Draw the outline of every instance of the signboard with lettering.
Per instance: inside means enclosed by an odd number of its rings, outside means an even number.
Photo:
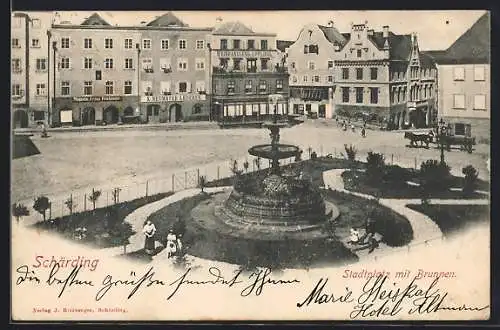
[[[236,57],[253,58],[251,57],[260,58],[271,57],[274,55],[274,51],[251,50],[229,50],[231,51],[225,50],[221,50],[216,53],[220,57]]]
[[[76,102],[92,102],[111,101],[121,101],[123,97],[119,96],[81,96],[79,97],[73,97],[73,101]]]
[[[149,96],[145,96],[141,98],[141,102],[146,103],[159,103],[172,102],[195,101],[202,101],[206,100],[206,95],[204,94],[197,94],[192,93],[194,94],[181,94],[163,95]]]

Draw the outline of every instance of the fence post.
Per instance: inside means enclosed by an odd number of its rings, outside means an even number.
[[[85,192],[84,197],[84,211],[86,211],[86,204],[87,196]]]
[[[334,147],[334,158],[338,157],[337,156],[336,147]]]
[[[61,203],[61,219],[63,217],[64,213],[64,203]]]
[[[52,202],[49,202],[49,221],[51,219],[52,211]]]
[[[184,175],[185,179],[185,181],[184,184],[185,182],[184,189],[187,189],[187,171],[185,171],[185,177]]]
[[[217,180],[220,180],[220,167],[218,164],[217,169]]]
[[[146,182],[146,195],[144,196],[148,197],[148,179]]]
[[[109,200],[108,199],[109,193],[110,192],[106,191],[106,206],[109,206]]]
[[[197,186],[199,186],[200,182],[200,171],[198,167],[197,169]]]
[[[174,191],[174,186],[175,174],[172,174],[172,177],[171,182],[172,186],[171,191],[174,192],[175,190]]]
[[[391,165],[394,165],[394,154],[391,154]]]

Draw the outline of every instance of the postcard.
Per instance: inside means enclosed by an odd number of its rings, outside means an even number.
[[[287,320],[398,321],[487,320],[490,316],[490,13],[486,11],[168,11],[13,12],[11,31],[11,165],[11,321],[160,321]]]

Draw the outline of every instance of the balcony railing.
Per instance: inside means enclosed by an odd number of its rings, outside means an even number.
[[[253,67],[244,69],[239,69],[228,67],[213,66],[213,73],[215,74],[236,73],[287,73],[288,71],[287,67],[278,65],[274,66],[276,67],[268,67],[264,69],[258,70],[257,67]]]

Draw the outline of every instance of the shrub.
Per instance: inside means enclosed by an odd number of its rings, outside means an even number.
[[[27,216],[29,215],[29,211],[25,205],[23,204],[18,203],[14,203],[12,206],[12,214],[16,219],[18,223],[23,216]]]
[[[430,196],[433,193],[446,191],[450,188],[451,180],[450,167],[446,163],[442,163],[436,160],[427,160],[421,164],[419,176],[420,178],[420,183],[422,190],[423,196],[426,197]]]
[[[409,243],[413,238],[413,232],[412,227],[408,220],[402,216],[395,214],[389,209],[385,207],[379,206],[378,207],[374,207],[371,213],[371,217],[373,221],[373,227],[374,231],[380,233],[382,236],[382,241],[389,246],[403,246]]]
[[[311,154],[311,155],[310,159],[315,160],[317,159],[317,154],[314,150]]]
[[[43,216],[43,219],[45,222],[46,218],[46,210],[50,208],[50,200],[45,196],[39,196],[34,202],[33,209],[35,210]]]
[[[392,184],[399,184],[406,185],[406,182],[410,180],[412,178],[411,174],[408,170],[397,165],[389,165],[384,167],[383,180]]]
[[[478,176],[479,172],[471,165],[468,165],[462,169],[462,172],[465,176],[464,181],[463,190],[462,190],[464,194],[471,194],[475,190],[477,186]]]
[[[346,144],[344,144],[344,147],[347,157],[348,160],[355,161],[356,157],[357,151],[355,147],[351,145],[349,146]]]
[[[379,181],[382,179],[384,167],[385,165],[384,155],[380,153],[375,153],[370,151],[369,153],[368,151],[366,173],[368,180],[372,181]]]

